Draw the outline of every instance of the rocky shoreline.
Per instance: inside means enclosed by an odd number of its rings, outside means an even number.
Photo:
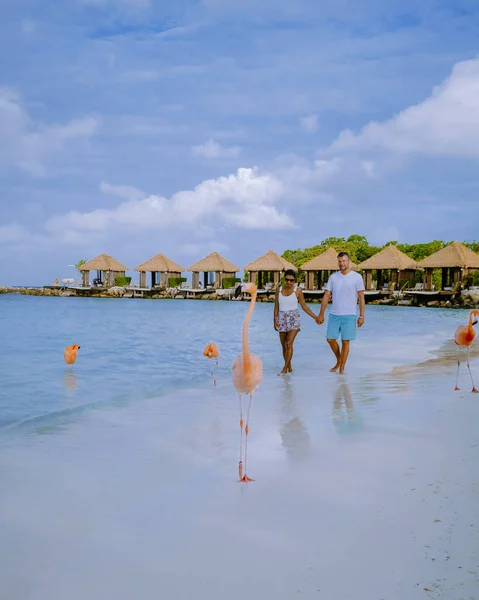
[[[230,301],[233,294],[232,290],[205,291],[195,292],[193,296],[189,290],[184,288],[173,288],[143,291],[127,287],[95,288],[84,290],[73,288],[51,286],[39,287],[22,287],[0,286],[0,294],[16,294],[34,296],[65,297],[123,298],[168,299],[183,299],[187,297],[199,300],[222,300]],[[405,297],[401,298],[397,297],[367,300],[368,304],[374,305],[405,306],[425,306],[433,308],[463,308],[468,309],[479,308],[479,293],[471,292],[466,290],[461,293],[447,299],[433,299],[429,296],[423,297],[419,296]],[[258,295],[257,302],[274,302],[274,291]],[[306,290],[305,294],[307,302],[318,304],[322,301],[317,297],[309,298]]]

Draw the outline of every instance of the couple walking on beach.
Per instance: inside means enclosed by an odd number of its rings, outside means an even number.
[[[332,295],[332,306],[329,314],[326,338],[336,358],[336,363],[330,370],[334,372],[344,373],[350,347],[350,341],[356,339],[356,326],[361,327],[364,323],[365,304],[363,279],[359,274],[351,270],[351,262],[348,253],[341,251],[338,255],[338,271],[331,275],[326,285],[319,314],[315,315],[306,304],[302,290],[296,285],[296,272],[289,268],[285,273],[285,285],[278,287],[275,298],[274,315],[274,327],[279,334],[283,352],[284,366],[280,374],[292,372],[291,362],[293,354],[293,345],[297,334],[300,330],[300,317],[298,305],[321,326],[324,322],[326,308]],[[337,341],[341,335],[341,348]],[[359,300],[359,316],[357,316],[357,308]]]

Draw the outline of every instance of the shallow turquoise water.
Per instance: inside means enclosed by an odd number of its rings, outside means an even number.
[[[100,403],[128,403],[189,387],[208,387],[210,383],[210,366],[202,355],[203,348],[211,340],[219,345],[221,357],[216,372],[220,380],[229,381],[231,362],[241,350],[241,324],[248,306],[246,302],[170,301],[28,297],[17,295],[5,295],[0,298],[0,328],[4,341],[0,366],[0,428],[26,420],[76,410]],[[425,359],[429,350],[438,349],[467,315],[464,311],[438,310],[372,306],[367,309],[368,318],[353,347],[349,368],[374,371]],[[276,331],[272,327],[272,304],[257,303],[250,327],[251,350],[261,356],[265,377],[273,375],[282,367]],[[299,375],[313,371],[332,361],[325,343],[325,327],[318,327],[310,317],[302,313],[302,331],[297,338],[293,363]],[[81,346],[76,363],[72,369],[63,363],[63,347],[75,343]],[[310,305],[314,312],[319,312],[319,305]]]

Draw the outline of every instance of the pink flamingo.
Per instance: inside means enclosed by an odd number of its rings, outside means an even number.
[[[247,474],[247,444],[249,429],[249,420],[252,397],[262,379],[262,364],[260,359],[257,355],[250,353],[248,342],[248,328],[255,305],[257,293],[256,285],[252,283],[248,283],[237,287],[235,293],[235,297],[238,297],[241,292],[247,292],[251,294],[251,300],[249,309],[245,317],[242,329],[242,351],[235,359],[232,366],[232,373],[233,383],[239,395],[240,417],[240,427],[241,431],[240,442],[239,481],[243,482],[254,481]],[[242,394],[249,394],[249,402],[245,430],[244,474],[243,473],[242,453],[243,439],[243,424]]]
[[[216,367],[218,364],[219,350],[217,346],[214,342],[210,342],[205,348],[203,354],[209,359],[215,358],[216,360]],[[211,375],[213,378],[213,385],[216,386],[216,381],[214,375],[213,369],[212,368]]]
[[[69,365],[73,365],[75,362],[77,358],[77,352],[80,348],[80,346],[75,344],[74,345],[68,346],[65,348],[64,353],[64,358],[65,362]]]
[[[479,310],[475,309],[470,311],[468,326],[462,325],[456,329],[454,341],[457,346],[459,346],[459,352],[461,351],[461,347],[466,347],[466,352],[467,368],[468,368],[473,388],[472,387],[472,392],[479,393],[474,384],[469,362],[469,349],[476,335],[476,332],[473,327],[478,322],[477,318],[479,315]],[[460,361],[458,358],[458,363],[455,390],[460,390],[458,384]],[[475,320],[472,320],[474,316]]]

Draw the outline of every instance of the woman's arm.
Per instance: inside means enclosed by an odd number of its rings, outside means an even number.
[[[302,290],[299,288],[297,288],[296,291],[299,303],[304,311],[315,320],[317,317],[306,304]]]
[[[325,290],[322,301],[321,306],[320,312],[318,315],[317,321],[320,325],[324,322],[325,318],[324,316],[329,300],[331,296],[331,291],[327,290]]]

